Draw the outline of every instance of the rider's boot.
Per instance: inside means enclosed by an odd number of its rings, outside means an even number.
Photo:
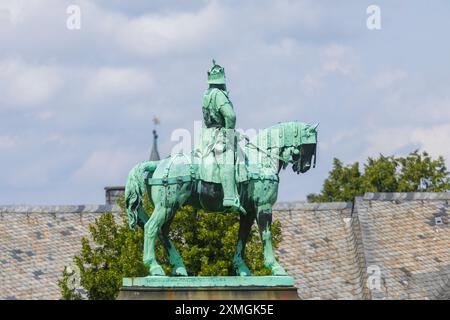
[[[223,206],[227,209],[233,212],[239,213],[246,214],[246,210],[241,206],[236,186],[235,177],[235,173],[234,166],[230,165],[223,165],[220,171],[221,175],[221,181],[223,189],[224,196],[223,201]]]

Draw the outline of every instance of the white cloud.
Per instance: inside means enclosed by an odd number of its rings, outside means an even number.
[[[123,148],[112,148],[110,149],[103,149],[94,151],[90,155],[81,166],[81,167],[74,172],[70,180],[80,185],[93,182],[94,181],[98,184],[102,183],[104,185],[116,183],[124,183],[126,178],[126,174],[138,161],[138,154],[142,153],[142,150],[138,152],[135,150]]]
[[[89,77],[86,90],[89,96],[98,97],[103,97],[135,95],[150,91],[153,86],[153,80],[149,74],[149,72],[132,68],[121,68],[105,67],[94,71]]]
[[[9,135],[1,135],[0,138],[0,150],[6,151],[11,149],[17,145],[17,138],[13,136]]]
[[[47,65],[31,64],[25,62],[19,59],[9,59],[0,61],[0,104],[3,108],[20,107],[34,107],[43,104],[49,100],[56,94],[63,84],[62,76],[56,67]]]
[[[215,2],[211,2],[197,12],[187,12],[163,14],[149,14],[138,17],[120,21],[123,22],[115,26],[115,34],[117,42],[126,50],[148,57],[158,56],[176,52],[180,53],[184,51],[199,50],[198,46],[206,45],[208,41],[214,39],[215,32],[219,30],[223,23],[226,13],[223,7],[221,7]]]
[[[444,96],[438,96],[434,95],[418,106],[415,111],[418,117],[423,117],[425,114],[427,118],[431,121],[443,123],[441,122],[450,122],[450,95]]]
[[[57,144],[61,145],[66,143],[67,141],[66,137],[63,136],[65,135],[54,133],[46,137],[43,141],[45,143],[51,144],[53,145]]]
[[[370,156],[370,157],[377,156],[381,153],[387,155],[395,154],[395,152],[403,147],[410,145],[412,143],[411,136],[413,128],[402,126],[404,127],[388,128],[371,128],[366,131],[366,136],[362,139],[366,140],[367,146],[363,153],[363,158]]]
[[[54,117],[54,113],[50,111],[46,110],[47,111],[38,112],[36,115],[37,119],[41,120],[42,121],[46,121],[52,119]]]
[[[321,54],[323,62],[322,66],[322,70],[325,74],[332,73],[338,73],[344,75],[348,75],[356,70],[355,61],[356,55],[353,48],[349,46],[338,44],[332,44],[327,46],[322,50]]]
[[[32,157],[29,156],[27,165],[21,166],[19,170],[15,170],[14,174],[8,173],[7,182],[14,188],[36,188],[40,187],[47,186],[50,181],[50,177],[52,170],[52,166],[55,164],[53,159],[49,159],[35,158],[31,161]],[[24,201],[25,199],[21,200]]]
[[[319,145],[318,146],[319,150],[322,151],[326,151],[330,150],[333,146],[340,144],[345,143],[345,141],[350,141],[356,134],[357,136],[357,131],[354,127],[353,129],[340,131],[341,132],[337,132],[333,135],[326,138],[325,139],[327,140],[321,140]],[[320,131],[320,127],[319,125],[319,129]]]
[[[306,93],[310,93],[320,88],[327,77],[333,74],[337,74],[346,77],[353,78],[357,76],[359,71],[359,66],[357,60],[357,55],[354,49],[350,46],[338,44],[331,44],[321,48],[319,53],[321,61],[319,68],[308,73],[303,77],[302,82],[303,87]]]
[[[97,199],[92,192],[98,190],[100,203],[103,185],[124,182],[128,171],[137,162],[148,157],[151,143],[151,117],[156,114],[162,118],[160,130],[160,153],[165,154],[173,144],[169,140],[171,130],[181,126],[191,130],[192,121],[201,119],[201,95],[205,85],[205,74],[212,56],[223,63],[229,76],[231,96],[236,108],[239,126],[258,128],[291,119],[320,123],[318,167],[297,180],[285,172],[280,199],[298,200],[305,194],[318,190],[334,156],[347,161],[369,155],[412,151],[412,147],[421,147],[433,153],[446,152],[450,111],[448,61],[443,56],[450,46],[430,22],[430,14],[419,26],[408,24],[403,12],[392,7],[391,15],[396,15],[396,25],[409,25],[409,32],[416,35],[412,44],[393,25],[389,32],[369,33],[364,24],[365,12],[353,1],[348,4],[326,3],[310,0],[198,1],[194,5],[190,2],[140,0],[118,5],[118,1],[76,0],[81,9],[82,27],[78,32],[66,29],[67,5],[76,3],[70,0],[1,0],[0,5],[0,83],[1,151],[7,150],[1,175],[6,187],[0,202],[38,201],[42,203],[51,202],[57,190],[82,203],[89,199]],[[427,47],[437,47],[431,60],[416,44],[427,40]],[[36,182],[43,194],[23,187],[30,181]],[[26,195],[37,194],[32,200]],[[420,38],[425,33],[429,39]]]
[[[22,1],[16,0],[3,0],[1,4],[0,5],[0,13],[5,22],[8,22],[14,24],[18,23],[22,13],[24,8],[24,4]]]
[[[285,37],[276,42],[266,44],[265,42],[259,49],[260,53],[262,51],[267,54],[269,54],[274,57],[290,58],[293,57],[295,58],[304,53],[304,49],[301,45],[297,40],[290,37]]]
[[[442,156],[446,159],[450,166],[450,124],[444,124],[442,125],[435,125],[427,127],[414,127],[406,125],[395,128],[382,128],[375,130],[366,137],[368,145],[364,152],[364,156],[376,156],[381,153],[386,155],[397,154],[399,150],[407,148],[409,152],[418,147],[422,150],[426,151],[435,157]]]
[[[414,130],[411,135],[411,140],[422,145],[423,149],[436,157],[442,155],[446,159],[448,164],[450,165],[450,124],[444,124],[442,125],[436,125],[425,128],[418,128]]]
[[[372,81],[373,85],[374,85],[378,88],[389,88],[394,85],[398,85],[398,83],[403,81],[407,79],[408,75],[408,74],[405,70],[399,69],[395,69],[391,70],[386,70],[379,73],[375,75]]]

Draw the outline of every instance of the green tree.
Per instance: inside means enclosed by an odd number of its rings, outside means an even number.
[[[127,228],[126,220],[124,213],[121,217],[121,223],[116,222],[112,213],[104,213],[94,223],[89,226],[90,238],[82,238],[81,243],[81,252],[73,258],[74,267],[65,267],[63,271],[63,277],[58,283],[61,289],[63,299],[82,299],[81,294],[76,290],[82,288],[90,299],[114,299],[121,284],[122,278],[125,273],[131,276],[142,276],[146,275],[146,269],[142,262],[142,249],[143,233],[140,229],[135,232],[130,232]]]
[[[364,174],[361,179],[360,188],[354,195],[357,193],[361,194],[365,192],[394,192],[398,191],[398,179],[397,175],[398,163],[396,159],[393,156],[387,157],[380,155],[378,159],[374,159],[369,157],[366,164],[364,164]]]
[[[366,192],[416,192],[420,191],[437,192],[445,192],[450,190],[450,174],[445,165],[445,160],[442,156],[434,159],[426,152],[420,153],[417,149],[405,157],[384,156],[382,155],[375,159],[369,157],[364,165],[364,171],[360,172],[358,162],[346,166],[339,160],[335,158],[333,161],[333,167],[323,184],[322,190],[320,194],[312,194],[308,195],[308,202],[352,201],[354,197],[362,195]]]
[[[308,195],[308,202],[325,202],[346,201],[353,198],[355,194],[358,194],[361,189],[361,174],[359,170],[359,163],[357,162],[351,165],[345,166],[343,164],[339,159],[335,158],[333,160],[333,169],[330,171],[329,176],[324,182],[321,194],[312,194]]]
[[[82,248],[79,254],[73,258],[74,267],[65,267],[59,285],[63,299],[79,299],[83,298],[78,289],[83,289],[88,299],[116,299],[123,277],[147,276],[148,272],[142,261],[143,243],[143,231],[138,227],[136,233],[128,229],[123,198],[118,202],[123,207],[117,223],[112,213],[104,213],[89,227],[90,237],[82,239]],[[239,224],[239,218],[236,214],[214,213],[207,213],[201,210],[195,212],[191,207],[187,206],[178,211],[172,223],[170,235],[183,258],[189,274],[203,276],[234,275],[232,260],[236,243]],[[255,225],[248,240],[246,260],[249,267],[255,275],[269,275],[271,271],[264,267],[262,245]],[[157,257],[169,275],[171,269],[162,245],[157,244]],[[273,224],[273,244],[276,249],[281,240],[281,224],[276,220]],[[151,216],[152,208],[150,202],[146,198],[145,205],[147,211]]]
[[[398,191],[401,192],[416,191],[419,187],[422,179],[423,183],[422,188],[423,191],[432,192],[445,192],[450,190],[450,183],[449,172],[445,165],[445,159],[441,156],[434,160],[431,158],[427,152],[420,153],[416,150],[404,158],[398,158],[397,160],[400,166],[400,174],[398,180]]]

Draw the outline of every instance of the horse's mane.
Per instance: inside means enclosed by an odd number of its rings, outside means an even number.
[[[296,142],[300,145],[301,139],[302,129],[309,125],[303,122],[295,121],[291,121],[289,122],[280,122],[275,125],[269,127],[261,130],[259,133],[250,139],[250,143],[257,145],[267,146],[267,148],[281,148]]]

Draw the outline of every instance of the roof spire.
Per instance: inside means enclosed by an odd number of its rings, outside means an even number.
[[[160,160],[160,156],[158,151],[157,144],[158,135],[156,129],[156,124],[157,126],[160,122],[160,121],[156,116],[153,118],[153,122],[155,127],[152,132],[153,132],[153,143],[149,159],[151,161],[158,161]]]

